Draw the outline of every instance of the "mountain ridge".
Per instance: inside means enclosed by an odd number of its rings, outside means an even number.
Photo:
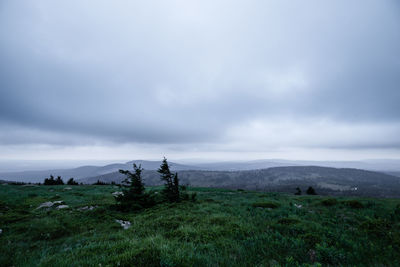
[[[295,187],[300,187],[304,192],[309,185],[315,187],[320,194],[334,195],[384,197],[392,197],[396,198],[400,197],[400,178],[383,173],[351,168],[338,168],[315,166],[287,166],[285,167],[274,167],[265,169],[232,171],[184,170],[179,172],[179,176],[182,184],[187,184],[198,187],[214,187],[232,189],[241,189],[261,191],[277,191],[290,193],[295,191]],[[126,177],[118,172],[83,179],[79,180],[84,183],[94,183],[99,180],[107,183],[114,182],[119,183]],[[151,186],[161,185],[162,183],[157,172],[153,170],[145,170],[143,173],[143,179],[146,185]]]

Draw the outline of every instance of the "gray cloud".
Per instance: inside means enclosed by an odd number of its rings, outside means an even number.
[[[47,144],[67,146],[102,144],[132,144],[179,145],[179,150],[190,150],[193,146],[211,150],[213,145],[223,150],[274,150],[280,147],[363,148],[379,148],[398,147],[400,112],[398,105],[400,98],[400,60],[398,56],[400,44],[400,7],[396,1],[337,1],[328,3],[317,1],[252,1],[248,2],[230,1],[162,1],[139,2],[121,1],[67,1],[60,3],[42,0],[33,2],[23,1],[3,1],[0,5],[0,58],[0,128],[2,132],[0,145],[33,144]],[[262,142],[262,135],[271,138],[268,144]],[[319,137],[310,139],[314,132]],[[362,142],[356,137],[363,134]]]

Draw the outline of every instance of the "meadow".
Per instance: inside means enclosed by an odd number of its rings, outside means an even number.
[[[137,212],[122,212],[117,210],[112,193],[119,190],[117,186],[110,185],[102,186],[87,185],[83,186],[29,186],[0,184],[0,266],[330,266],[400,266],[400,199],[381,199],[296,195],[206,188],[188,188],[188,192],[196,192],[197,200],[162,204]],[[69,205],[60,210],[57,206],[38,208],[42,203],[58,201],[58,205]],[[116,220],[130,221],[130,228],[124,229]],[[149,188],[156,191],[161,188]]]

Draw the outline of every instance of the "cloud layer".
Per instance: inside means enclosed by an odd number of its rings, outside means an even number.
[[[43,150],[43,157],[66,147],[72,151],[87,147],[107,147],[107,152],[118,146],[131,146],[140,147],[132,156],[140,157],[140,153],[179,151],[195,154],[197,150],[205,154],[218,152],[265,153],[288,149],[303,151],[310,149],[343,149],[353,151],[362,149],[391,150],[387,155],[400,157],[391,151],[400,147],[400,88],[400,5],[395,1],[333,1],[329,3],[318,1],[148,1],[65,1],[61,2],[48,1],[10,1],[0,3],[0,115],[0,146],[23,157],[22,146],[51,146],[50,150]]]

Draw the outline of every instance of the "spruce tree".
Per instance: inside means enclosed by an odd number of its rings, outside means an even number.
[[[126,210],[139,210],[145,208],[150,207],[154,205],[154,201],[151,195],[145,192],[145,188],[142,179],[142,173],[143,169],[140,164],[138,167],[135,163],[133,165],[134,172],[133,173],[128,170],[119,170],[119,172],[127,176],[125,180],[122,182],[121,186],[123,194],[119,195],[115,197],[118,204],[121,209]]]
[[[75,181],[74,178],[71,177],[67,182],[67,185],[78,185],[78,182]]]
[[[295,195],[301,195],[302,193],[300,188],[298,186],[296,189]]]
[[[165,156],[158,170],[161,176],[161,180],[164,181],[164,188],[162,192],[165,199],[170,202],[176,202],[180,201],[179,182],[178,176],[176,172],[176,174],[171,173],[166,157],[165,159]]]
[[[306,192],[308,195],[317,195],[317,194],[314,188],[310,186],[310,188],[309,186]]]
[[[62,176],[58,176],[56,180],[55,179],[55,184],[58,185],[64,185],[64,183],[61,177]]]
[[[133,165],[134,173],[133,173],[128,170],[119,170],[119,172],[127,176],[127,177],[123,182],[123,186],[125,189],[125,191],[131,192],[139,195],[143,194],[144,190],[145,190],[141,175],[143,169],[140,164],[138,167],[135,163]]]
[[[56,182],[53,175],[50,175],[50,178],[45,178],[44,183],[44,185],[55,185],[56,183]]]

